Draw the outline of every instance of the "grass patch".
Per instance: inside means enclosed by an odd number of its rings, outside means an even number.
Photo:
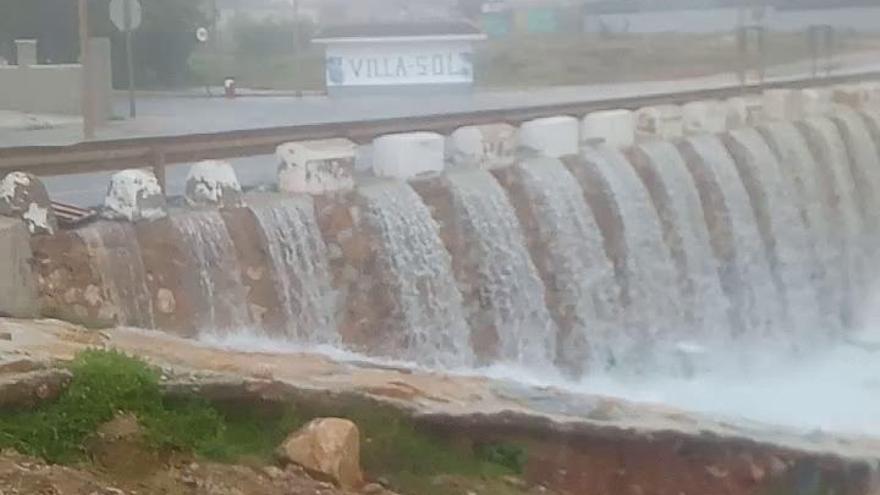
[[[362,466],[374,478],[385,477],[399,491],[429,495],[457,493],[456,489],[435,482],[439,475],[483,483],[497,481],[502,477],[519,473],[525,460],[525,451],[513,445],[486,445],[475,448],[456,448],[443,439],[419,430],[411,420],[392,408],[374,405],[354,405],[346,407],[319,407],[281,403],[228,402],[212,403],[195,396],[172,398],[163,396],[158,373],[144,362],[117,352],[92,350],[81,353],[70,365],[73,377],[69,386],[56,401],[28,411],[0,411],[0,448],[13,448],[23,453],[43,458],[50,462],[67,464],[88,460],[87,443],[98,428],[121,412],[134,414],[143,428],[149,445],[159,451],[181,451],[219,462],[271,462],[276,448],[288,435],[314,417],[331,416],[346,417],[358,424],[362,434]]]

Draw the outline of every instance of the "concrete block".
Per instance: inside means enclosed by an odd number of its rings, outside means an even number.
[[[167,216],[166,199],[154,173],[139,169],[131,169],[118,172],[112,176],[104,203],[103,218],[135,222],[143,220],[155,220]]]
[[[799,99],[797,91],[788,89],[770,89],[763,92],[763,117],[768,121],[791,121],[800,120],[804,117],[799,104]]]
[[[356,150],[356,144],[346,139],[332,139],[285,143],[279,146],[276,153],[280,161],[278,178],[279,188],[282,192],[295,193],[318,194],[330,192],[351,190],[354,186],[354,174]]]
[[[376,176],[401,179],[406,179],[428,173],[438,173],[444,171],[444,151],[445,139],[441,134],[426,132],[413,132],[380,136],[373,141],[373,171]]]
[[[214,206],[234,207],[242,205],[242,189],[234,169],[228,162],[217,160],[206,160],[194,164],[190,169],[185,184],[185,199],[190,206]]]
[[[17,65],[21,67],[28,67],[38,64],[37,53],[37,40],[33,39],[20,39],[15,41],[17,61]]]
[[[636,115],[636,135],[639,140],[653,140],[657,139],[670,140],[682,137],[684,133],[683,116],[681,107],[674,105],[661,105],[648,107],[637,110]]]
[[[58,225],[47,190],[41,180],[32,174],[20,172],[10,172],[0,182],[0,216],[5,216],[22,219],[31,234],[53,234],[58,229]]]
[[[833,105],[832,93],[830,89],[824,88],[808,88],[797,92],[797,99],[795,103],[798,107],[798,112],[801,118],[818,117],[825,116],[831,113]]]
[[[880,102],[880,86],[876,83],[863,83],[859,84],[839,85],[834,87],[830,90],[832,103],[847,106],[856,110],[869,110],[873,107],[876,108]]]
[[[38,299],[35,279],[31,268],[32,254],[30,243],[30,235],[24,223],[20,220],[0,217],[0,315],[22,318],[38,316]]]
[[[579,153],[580,140],[578,119],[570,116],[556,116],[536,119],[522,123],[519,132],[519,146],[523,148],[551,158],[559,158],[564,156],[575,155]]]
[[[726,125],[727,129],[735,129],[745,127],[753,127],[759,125],[763,120],[763,97],[750,95],[749,96],[735,97],[726,100],[727,112],[727,121]]]
[[[587,115],[582,119],[580,133],[582,144],[596,144],[590,142],[600,139],[606,144],[613,147],[625,147],[632,146],[635,141],[635,115],[632,111],[624,109],[593,112]]]
[[[467,126],[456,129],[447,139],[446,146],[447,159],[454,165],[472,165],[487,168],[510,165],[515,162],[518,143],[517,129],[509,124],[486,124],[488,125]]]
[[[717,134],[727,130],[727,105],[722,102],[715,100],[707,100],[703,101],[697,101],[688,103],[682,106],[683,130],[686,135],[713,134]]]

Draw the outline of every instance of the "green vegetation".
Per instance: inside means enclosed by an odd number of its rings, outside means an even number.
[[[277,446],[292,432],[314,417],[325,416],[347,417],[359,425],[362,433],[362,465],[372,478],[384,477],[400,491],[430,495],[448,494],[453,487],[435,481],[440,477],[451,477],[459,483],[477,482],[499,487],[492,493],[510,493],[501,478],[521,472],[526,453],[517,446],[506,444],[483,445],[475,448],[456,448],[440,437],[419,430],[413,422],[394,409],[373,404],[338,407],[283,403],[226,402],[212,403],[194,396],[170,398],[163,396],[158,373],[143,362],[118,352],[93,350],[81,353],[70,365],[73,377],[69,386],[56,401],[25,411],[0,411],[0,448],[10,448],[57,463],[74,463],[88,460],[87,445],[99,427],[121,413],[130,413],[137,417],[149,446],[159,452],[183,452],[220,462],[270,463]]]

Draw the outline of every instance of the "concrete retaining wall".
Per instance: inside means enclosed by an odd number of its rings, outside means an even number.
[[[4,315],[16,317],[34,317],[37,313],[37,294],[34,277],[31,268],[32,251],[30,245],[30,235],[24,224],[18,220],[0,217],[0,315]]]

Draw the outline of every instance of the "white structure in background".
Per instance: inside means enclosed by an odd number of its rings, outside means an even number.
[[[447,159],[454,165],[473,165],[485,168],[510,165],[516,161],[517,137],[517,129],[509,124],[498,123],[482,125],[466,126],[456,129],[446,140],[446,151]]]
[[[110,184],[105,198],[102,216],[109,219],[130,221],[134,222],[142,220],[155,220],[166,216],[166,199],[156,177],[150,172],[139,169],[131,169],[118,172],[111,177]]]
[[[356,150],[356,145],[348,139],[339,138],[337,139],[317,140],[286,143],[279,146],[276,153],[281,162],[279,166],[278,179],[279,188],[282,192],[314,194],[350,190],[354,187],[354,173]]]
[[[580,136],[579,122],[577,118],[569,116],[553,116],[555,117],[538,118],[521,124],[519,139],[521,148],[552,158],[559,158],[570,155],[575,155],[579,154]]]
[[[327,91],[331,95],[352,92],[398,91],[405,88],[428,87],[435,89],[469,89],[474,82],[473,42],[485,39],[485,35],[477,28],[466,22],[411,22],[407,23],[330,26],[320,33],[312,42],[325,46],[325,70]]]
[[[444,151],[445,137],[439,134],[427,132],[413,132],[380,136],[374,140],[372,161],[374,174],[378,176],[405,180],[422,174],[443,172],[444,168]]]
[[[583,144],[596,144],[590,142],[601,139],[606,144],[613,147],[627,147],[634,144],[635,136],[635,116],[632,111],[624,109],[614,109],[616,110],[598,111],[586,115],[581,122],[581,140]]]

